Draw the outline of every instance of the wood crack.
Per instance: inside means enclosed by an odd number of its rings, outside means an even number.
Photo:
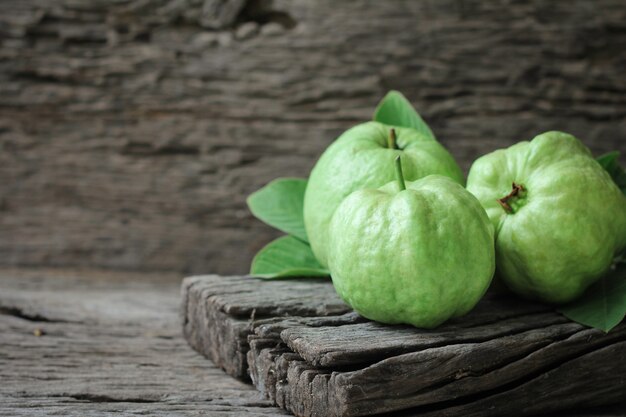
[[[579,360],[586,355],[599,351],[606,347],[612,347],[615,343],[608,343],[585,352],[562,359],[548,367],[541,368],[523,377],[490,390],[477,392],[467,396],[462,396],[454,399],[406,409],[405,411],[409,413],[415,413],[424,417],[435,417],[448,414],[452,410],[465,408],[473,404],[484,404],[489,402],[491,398],[499,396],[505,395],[528,384],[532,384],[536,380],[540,378],[544,378],[546,374],[552,372],[574,360]],[[608,401],[609,404],[618,403],[621,399],[619,394]],[[487,412],[483,414],[476,414],[478,416],[497,416],[501,414],[491,412]],[[518,411],[518,416],[529,415],[535,415],[534,412],[528,412]],[[447,384],[443,384],[433,388],[432,392],[439,388],[445,388]],[[487,373],[486,374],[474,375],[468,377],[471,378],[490,375]],[[475,415],[466,413],[459,413],[458,416]],[[626,348],[626,344],[622,344],[621,348]],[[529,356],[540,351],[538,351],[527,355]],[[413,397],[405,397],[410,400]],[[429,389],[426,393],[431,392]]]
[[[424,406],[412,408],[408,410],[419,414],[426,413],[433,413],[485,399],[514,389],[531,382],[535,379],[574,360],[586,355],[613,345],[620,342],[626,342],[626,333],[622,327],[620,334],[607,338],[600,339],[597,343],[588,344],[582,349],[573,349],[570,354],[565,354],[554,361],[537,368],[522,376],[488,390],[478,391],[467,396],[460,396],[450,400],[438,402]],[[590,329],[583,329],[573,333],[567,333],[541,345],[536,349],[508,358],[507,362],[483,369],[479,371],[470,371],[460,370],[457,374],[449,376],[448,378],[419,391],[414,392],[404,398],[411,399],[417,396],[424,397],[444,388],[449,388],[448,391],[460,391],[450,385],[457,384],[459,380],[467,378],[469,383],[477,378],[486,377],[495,372],[506,372],[505,368],[515,366],[519,364],[523,365],[533,356],[539,355],[561,342],[584,335],[586,339]]]
[[[32,322],[62,323],[68,323],[65,320],[53,319],[48,318],[37,313],[31,313],[24,310],[18,307],[12,306],[13,307],[5,306],[0,306],[0,314],[12,316],[21,319]]]
[[[413,351],[459,344],[478,343],[500,337],[510,336],[526,332],[531,330],[544,328],[548,325],[568,322],[567,318],[551,313],[530,313],[520,315],[510,319],[508,324],[507,319],[496,322],[490,320],[483,324],[472,324],[448,330],[425,332],[426,338],[411,337],[407,339],[407,332],[411,335],[414,329],[407,327],[401,327],[403,338],[394,339],[385,337],[397,331],[387,326],[375,324],[364,332],[357,330],[349,331],[354,328],[353,323],[338,324],[337,327],[345,326],[343,330],[346,334],[353,335],[355,341],[361,342],[371,337],[384,336],[387,344],[373,343],[367,350],[358,350],[358,343],[353,351],[350,347],[325,347],[324,333],[315,334],[315,329],[305,329],[294,327],[285,329],[281,334],[282,340],[294,351],[298,353],[308,362],[317,367],[348,370],[354,367],[366,367],[389,357]],[[328,327],[336,327],[330,323],[321,330],[325,333]],[[291,334],[302,335],[304,331],[306,337],[300,336],[291,337]],[[491,327],[495,323],[499,323],[497,328]],[[341,333],[343,329],[338,329],[337,334]],[[350,361],[347,367],[345,361]]]
[[[215,352],[216,340],[220,340],[220,353],[211,357],[233,375],[250,374],[253,384],[273,402],[298,416],[325,415],[331,417],[360,416],[407,409],[409,414],[418,412],[426,417],[496,417],[503,414],[529,415],[542,410],[560,410],[577,405],[608,404],[621,398],[625,382],[619,375],[626,373],[626,325],[621,325],[608,334],[574,323],[543,305],[489,293],[469,315],[429,331],[403,326],[387,326],[367,321],[352,313],[335,316],[323,316],[324,310],[312,308],[322,299],[337,297],[330,282],[310,280],[308,290],[294,288],[295,282],[264,282],[212,276],[191,278],[196,285],[185,279],[182,287],[194,290],[185,298],[189,307],[202,311],[206,320],[199,324],[191,314],[188,325],[195,337],[192,347]],[[211,311],[232,312],[251,311],[249,294],[237,296],[237,285],[256,293],[256,308],[269,312],[280,312],[280,316],[250,322],[229,314],[216,316]],[[215,329],[227,329],[233,326],[242,326],[236,339],[225,338],[215,339]],[[230,354],[246,350],[245,361],[231,363]],[[558,387],[557,402],[539,393],[553,390]],[[210,299],[196,296],[205,292],[204,288],[211,288]],[[224,351],[223,344],[237,341]],[[284,317],[291,311],[298,317]],[[225,295],[220,297],[220,281]]]
[[[146,398],[130,397],[114,397],[106,395],[86,393],[79,394],[71,394],[66,397],[72,398],[76,400],[89,402],[96,403],[155,403],[160,401]]]

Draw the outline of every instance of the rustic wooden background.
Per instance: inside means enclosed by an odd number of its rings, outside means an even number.
[[[523,1],[397,0],[383,1],[283,0],[0,0],[0,264],[11,266],[86,266],[123,269],[226,273],[246,272],[252,254],[277,234],[251,217],[244,204],[245,196],[276,176],[306,176],[320,152],[344,129],[369,118],[376,103],[389,88],[402,90],[422,113],[440,139],[467,169],[476,156],[552,128],[576,133],[597,153],[615,149],[626,151],[626,3],[622,0]]]

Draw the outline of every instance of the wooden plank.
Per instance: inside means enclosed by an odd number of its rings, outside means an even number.
[[[441,0],[274,0],[1,0],[0,13],[0,265],[75,266],[233,274],[246,272],[255,253],[279,233],[253,218],[245,206],[245,197],[277,176],[307,176],[316,159],[338,134],[355,124],[369,119],[378,100],[390,89],[403,90],[465,170],[479,155],[553,129],[568,131],[582,138],[596,154],[618,149],[626,163],[626,85],[624,79],[626,32],[626,2],[622,0],[517,1]]]
[[[247,339],[251,332],[250,321],[265,323],[264,319],[272,321],[274,317],[291,316],[315,317],[340,315],[351,310],[336,295],[333,290],[329,292],[325,280],[291,280],[267,281],[266,285],[250,286],[250,277],[228,277],[226,282],[219,276],[185,278],[182,287],[184,309],[183,326],[184,334],[192,347],[212,360],[229,374],[241,379],[246,379],[248,375],[246,357],[249,347]]]
[[[259,417],[284,416],[287,412],[275,407],[252,387],[226,375],[218,368],[188,347],[181,335],[179,315],[179,294],[180,278],[174,274],[146,274],[85,270],[0,270],[0,416],[127,416],[134,415],[167,416],[193,416],[204,415],[220,417],[255,416]]]
[[[434,330],[419,330],[409,326],[389,326],[367,321],[342,305],[328,280],[294,280],[264,281],[246,277],[199,276],[185,279],[183,286],[186,337],[195,348],[202,347],[205,355],[213,359],[232,375],[240,377],[248,372],[256,387],[275,404],[299,416],[360,416],[403,410],[409,415],[440,416],[468,416],[531,415],[619,403],[626,392],[626,324],[621,324],[608,334],[571,322],[545,305],[527,302],[507,295],[490,292],[469,315],[449,322]],[[234,322],[239,328],[236,348],[220,345],[230,338],[214,338],[215,329],[231,329]],[[259,294],[259,310],[266,312],[263,317],[229,315],[226,311],[248,313],[255,310],[250,294]],[[235,360],[231,359],[233,349],[242,355]],[[242,308],[237,307],[240,296]]]

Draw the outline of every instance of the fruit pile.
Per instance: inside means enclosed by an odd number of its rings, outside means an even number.
[[[331,276],[336,292],[362,316],[385,323],[403,323],[429,329],[471,310],[486,292],[495,274],[496,280],[523,297],[563,306],[560,311],[575,320],[607,331],[622,320],[626,311],[626,267],[619,267],[626,251],[626,174],[618,165],[616,152],[597,159],[575,136],[560,132],[549,132],[477,159],[471,167],[465,187],[463,174],[449,152],[438,142],[430,129],[401,93],[391,91],[380,103],[372,120],[347,130],[323,153],[307,180],[277,179],[249,197],[248,205],[255,216],[288,234],[264,247],[252,262],[251,275],[265,278]]]

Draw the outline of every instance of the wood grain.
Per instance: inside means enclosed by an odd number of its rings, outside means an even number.
[[[88,270],[2,270],[0,276],[0,416],[119,416],[140,415],[163,416],[280,416],[288,414],[274,406],[251,387],[226,375],[216,366],[188,348],[181,334],[179,315],[179,279],[176,275],[119,273]]]
[[[183,320],[183,332],[192,347],[210,359],[229,374],[241,379],[246,379],[248,375],[246,357],[248,350],[248,336],[251,332],[250,321],[265,323],[266,318],[271,322],[274,317],[291,316],[333,316],[351,311],[335,294],[329,292],[325,280],[318,279],[274,281],[268,281],[264,285],[250,286],[250,277],[228,277],[226,284],[220,276],[188,278],[183,282],[182,290],[184,315]],[[276,299],[278,293],[281,300]]]
[[[243,203],[246,196],[277,176],[306,176],[321,152],[343,130],[370,117],[375,104],[388,89],[399,89],[409,97],[465,170],[478,155],[552,129],[569,131],[581,138],[597,153],[618,149],[626,153],[626,83],[623,73],[626,63],[626,5],[623,0],[521,1],[394,0],[388,1],[228,0],[3,0],[0,4],[0,204],[0,265],[60,265],[233,274],[247,271],[252,255],[278,233],[253,219]]]
[[[608,334],[570,321],[544,305],[522,301],[507,295],[490,292],[469,315],[449,322],[434,330],[421,330],[408,326],[389,326],[367,321],[341,305],[329,280],[288,280],[264,281],[247,277],[221,277],[213,275],[188,278],[183,283],[184,333],[191,345],[235,377],[246,379],[248,372],[254,385],[272,402],[298,416],[362,416],[402,410],[407,415],[460,417],[467,416],[536,415],[542,413],[568,413],[573,410],[622,402],[626,391],[626,324],[621,324]],[[261,315],[251,314],[250,294],[255,294]],[[237,338],[223,337],[234,325],[238,328]],[[237,341],[235,346],[223,346],[231,340]]]

